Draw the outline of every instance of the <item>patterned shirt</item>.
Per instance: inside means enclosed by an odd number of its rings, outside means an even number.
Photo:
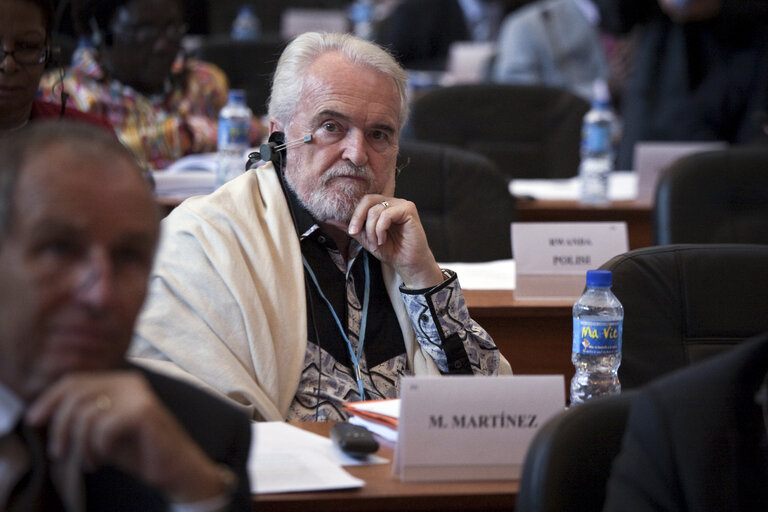
[[[187,154],[212,151],[216,149],[218,112],[227,100],[228,82],[223,72],[214,65],[191,58],[177,59],[172,68],[164,93],[148,96],[108,76],[98,61],[95,48],[81,47],[74,54],[71,67],[65,73],[62,85],[59,73],[55,71],[45,74],[40,83],[39,95],[47,102],[60,102],[61,86],[69,96],[67,102],[68,106],[107,118],[114,127],[120,138],[140,158],[156,169],[164,168],[177,159]]]
[[[364,316],[367,324],[364,346],[358,364],[366,400],[399,397],[400,377],[410,373],[401,329],[382,278],[380,262],[352,239],[350,251],[351,257],[347,263],[329,236],[324,234],[305,209],[301,207],[291,190],[287,194],[296,216],[297,231],[300,235],[302,254],[312,272],[306,271],[308,341],[304,364],[297,391],[286,417],[286,421],[341,421],[348,417],[342,406],[344,402],[361,400],[355,369],[349,351],[357,352]],[[499,353],[492,339],[470,316],[455,273],[447,271],[447,280],[427,290],[411,290],[401,287],[400,293],[420,346],[434,361],[442,373],[471,373],[489,376],[498,372]],[[332,306],[352,347],[346,343],[330,310]],[[364,284],[367,266],[370,284],[367,290]],[[369,306],[367,312],[363,305],[367,291]]]

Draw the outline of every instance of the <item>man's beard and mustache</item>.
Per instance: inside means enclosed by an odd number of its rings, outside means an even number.
[[[355,209],[364,195],[372,192],[374,177],[373,171],[369,165],[359,167],[348,163],[330,169],[323,174],[319,185],[312,188],[304,198],[295,188],[290,179],[286,179],[287,184],[296,194],[301,203],[317,221],[336,221],[344,224],[348,224]],[[334,179],[343,176],[360,178],[364,181],[342,181],[335,183],[331,183]]]

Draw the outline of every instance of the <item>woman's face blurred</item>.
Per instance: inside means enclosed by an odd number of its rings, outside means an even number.
[[[145,94],[160,92],[180,49],[181,39],[184,33],[183,14],[179,0],[132,0],[117,10],[110,23],[109,31],[112,35],[112,44],[102,49],[102,62],[115,78]]]
[[[42,59],[33,57],[44,52],[47,43],[44,14],[36,4],[23,0],[0,0],[0,49],[2,49],[0,65],[0,130],[15,128],[21,125],[29,119],[32,105],[44,67],[44,62],[35,62]],[[13,52],[12,56],[3,52]]]

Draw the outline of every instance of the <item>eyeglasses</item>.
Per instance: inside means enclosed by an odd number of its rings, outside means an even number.
[[[45,62],[48,56],[49,48],[47,45],[33,44],[22,44],[24,43],[18,45],[14,50],[7,50],[3,48],[0,48],[0,62],[4,61],[7,56],[12,56],[17,64],[26,65],[32,65],[41,64]]]
[[[113,27],[113,32],[134,41],[139,44],[144,44],[156,41],[162,37],[168,40],[174,41],[179,40],[185,35],[188,30],[188,25],[184,23],[170,23],[164,26],[152,25],[148,24],[119,26]]]

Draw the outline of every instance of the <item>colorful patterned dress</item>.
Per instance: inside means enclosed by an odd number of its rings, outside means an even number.
[[[147,96],[108,76],[100,64],[93,48],[81,47],[74,54],[72,64],[63,77],[63,87],[68,96],[67,105],[82,111],[102,116],[109,120],[122,141],[154,169],[162,169],[184,155],[216,150],[218,112],[227,101],[228,83],[225,74],[214,65],[191,58],[179,59],[174,63],[163,93]],[[62,82],[59,72],[54,71],[42,76],[39,93],[44,101],[60,103]]]

